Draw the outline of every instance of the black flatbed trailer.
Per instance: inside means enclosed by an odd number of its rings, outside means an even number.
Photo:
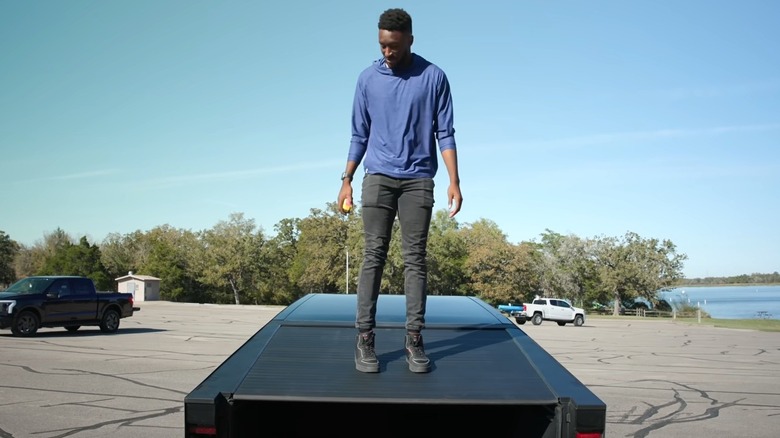
[[[368,436],[441,436],[476,429],[480,436],[502,437],[577,438],[603,437],[607,405],[498,310],[476,298],[459,296],[429,296],[424,334],[426,351],[433,363],[430,374],[410,373],[404,354],[405,297],[401,295],[379,295],[375,348],[381,364],[379,373],[360,373],[354,365],[356,295],[338,294],[309,294],[288,306],[247,341],[185,397],[185,438],[223,437]]]

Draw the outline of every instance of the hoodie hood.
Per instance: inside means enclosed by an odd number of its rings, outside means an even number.
[[[396,75],[407,74],[416,69],[420,68],[421,65],[424,64],[424,59],[414,53],[411,53],[412,59],[411,64],[405,67],[396,69],[392,69],[387,67],[385,62],[385,58],[383,57],[373,62],[373,66],[375,70],[381,74],[386,75]]]

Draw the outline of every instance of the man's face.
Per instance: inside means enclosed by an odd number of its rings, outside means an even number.
[[[409,33],[398,31],[391,31],[379,29],[379,45],[386,62],[388,68],[396,68],[397,66],[406,64],[411,56],[411,47],[413,40],[413,36]]]

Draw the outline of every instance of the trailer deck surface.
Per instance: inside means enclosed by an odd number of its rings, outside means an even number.
[[[356,296],[343,294],[310,294],[290,305],[262,328],[185,398],[185,419],[189,430],[223,429],[219,436],[252,436],[259,428],[268,436],[307,436],[311,434],[353,436],[338,419],[347,412],[351,427],[380,429],[380,436],[399,436],[409,425],[399,420],[411,416],[424,416],[429,422],[417,424],[418,431],[438,435],[460,432],[478,417],[502,419],[480,426],[483,433],[494,436],[564,437],[576,426],[581,430],[604,431],[605,405],[591,392],[506,317],[479,299],[460,296],[429,296],[423,334],[426,352],[432,361],[431,372],[422,374],[409,372],[404,351],[405,296],[401,295],[379,295],[376,334],[376,350],[380,363],[380,373],[363,373],[356,370],[354,360]],[[306,419],[324,416],[335,420],[314,425]],[[295,411],[295,421],[277,421]]]
[[[556,404],[558,400],[505,330],[489,330],[427,329],[424,333],[426,352],[434,364],[430,374],[416,374],[409,371],[403,348],[405,329],[376,329],[376,351],[381,364],[380,373],[362,373],[355,370],[353,355],[356,332],[355,328],[287,326],[283,323],[233,394],[233,400],[304,400],[311,401],[358,402],[362,401],[404,403],[431,403]]]

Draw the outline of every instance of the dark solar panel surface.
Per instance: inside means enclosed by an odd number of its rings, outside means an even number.
[[[557,403],[557,399],[506,331],[499,329],[425,329],[424,336],[426,351],[434,364],[430,373],[418,374],[410,372],[405,361],[403,340],[405,332],[403,328],[381,328],[376,330],[376,350],[381,363],[380,373],[369,374],[358,372],[354,365],[354,346],[356,331],[353,327],[316,327],[283,325],[266,346],[233,395],[234,400],[290,400],[355,402],[364,400],[405,403],[438,403],[513,404],[532,405]]]

